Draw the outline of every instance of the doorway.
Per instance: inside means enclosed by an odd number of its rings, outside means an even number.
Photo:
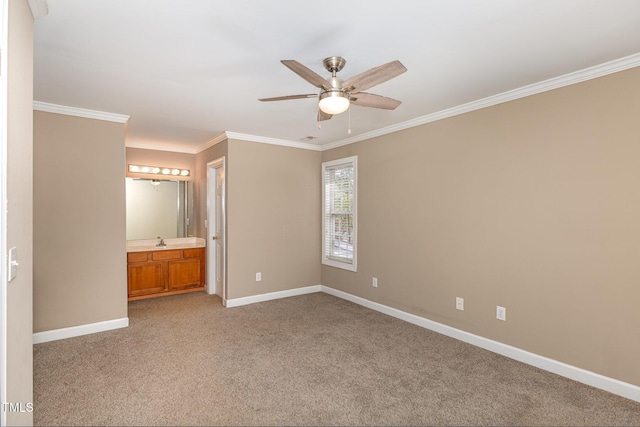
[[[222,303],[226,306],[226,202],[225,165],[225,156],[207,163],[207,217],[206,222],[207,256],[206,269],[207,273],[206,284],[206,290],[208,294],[216,294],[222,299]]]

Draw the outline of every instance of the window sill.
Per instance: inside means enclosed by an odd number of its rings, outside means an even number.
[[[335,260],[331,259],[323,259],[322,262],[323,265],[329,266],[355,272],[357,271],[355,261],[355,259],[353,263],[348,263]]]

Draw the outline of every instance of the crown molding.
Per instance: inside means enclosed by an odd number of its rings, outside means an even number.
[[[322,151],[322,147],[318,145],[300,142],[284,140],[272,138],[253,135],[244,134],[232,132],[227,131],[226,134],[229,139],[237,139],[251,142],[255,142],[267,144],[284,146],[288,147],[297,148],[315,151]]]
[[[223,132],[223,133],[219,135],[211,140],[207,142],[202,144],[195,148],[195,152],[196,154],[201,152],[227,139],[227,134]]]
[[[49,12],[48,6],[46,0],[27,0],[32,13],[34,20],[47,16]]]
[[[322,145],[321,150],[324,151],[377,137],[440,120],[488,107],[548,91],[571,85],[640,66],[640,53],[632,55],[564,75],[484,98],[414,119],[349,138]]]
[[[130,115],[124,115],[80,108],[65,106],[43,102],[37,101],[33,101],[33,109],[39,111],[79,117],[121,123],[125,123],[130,119]]]

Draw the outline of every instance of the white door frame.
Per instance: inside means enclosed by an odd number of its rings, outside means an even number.
[[[7,402],[7,384],[6,380],[7,368],[7,316],[7,253],[7,218],[6,213],[7,205],[6,201],[7,191],[7,141],[8,137],[7,128],[8,88],[7,71],[8,57],[7,53],[8,45],[8,0],[0,0],[0,74],[0,192],[0,402]],[[0,414],[0,425],[6,425],[6,411],[2,410]]]
[[[216,293],[221,296],[223,305],[226,305],[227,295],[226,272],[226,254],[227,250],[226,233],[226,158],[224,156],[207,163],[207,218],[206,237],[207,241],[206,272],[207,293],[212,294]],[[217,237],[222,240],[223,253],[220,254],[223,273],[221,277],[222,289],[216,290],[216,277],[218,272],[216,270],[216,247],[212,239],[215,226],[215,222],[216,214],[220,216],[222,235]],[[221,168],[224,180],[222,187],[221,202],[221,212],[216,212],[216,185],[211,185],[212,179],[215,184],[217,173]]]

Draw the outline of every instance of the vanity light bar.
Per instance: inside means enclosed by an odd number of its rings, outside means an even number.
[[[190,170],[186,169],[170,168],[166,167],[148,166],[137,165],[129,164],[128,166],[129,172],[135,173],[154,174],[176,176],[190,176]]]

